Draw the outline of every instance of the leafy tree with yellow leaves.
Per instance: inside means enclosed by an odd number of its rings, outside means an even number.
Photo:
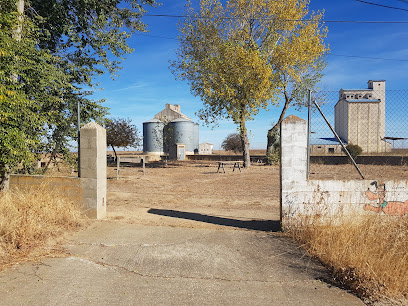
[[[280,1],[262,0],[230,0],[224,5],[218,0],[201,0],[198,11],[189,1],[186,7],[186,16],[180,24],[179,47],[176,51],[177,59],[172,62],[172,71],[176,77],[189,83],[192,94],[201,98],[205,107],[198,112],[200,118],[208,124],[215,124],[221,118],[231,119],[239,126],[245,168],[250,166],[249,143],[245,121],[253,119],[261,108],[265,109],[270,105],[278,105],[283,98],[285,102],[281,117],[291,105],[303,96],[307,87],[316,83],[320,77],[320,71],[324,67],[322,58],[328,50],[324,43],[327,31],[322,25],[322,13],[308,13],[309,0],[284,0]]]

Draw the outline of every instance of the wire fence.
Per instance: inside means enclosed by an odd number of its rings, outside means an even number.
[[[310,178],[356,178],[360,177],[377,179],[408,176],[408,90],[385,90],[385,81],[369,81],[368,89],[342,89],[338,91],[325,91],[313,92],[311,100],[310,141]],[[341,144],[342,142],[356,162],[356,168],[343,148]],[[357,167],[361,169],[361,176],[358,171]]]

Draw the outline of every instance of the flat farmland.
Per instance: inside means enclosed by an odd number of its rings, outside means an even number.
[[[231,166],[226,169],[226,173],[217,173],[218,164],[214,163],[195,164],[186,162],[175,165],[170,164],[166,167],[148,165],[144,176],[140,167],[122,167],[120,173],[120,179],[116,181],[116,168],[108,167],[108,218],[112,220],[118,220],[145,225],[159,225],[183,227],[232,229],[237,228],[267,229],[268,226],[276,227],[279,220],[279,167],[255,165],[249,169],[243,169],[241,173],[237,169],[233,172]]]

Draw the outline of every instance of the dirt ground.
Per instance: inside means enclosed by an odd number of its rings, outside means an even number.
[[[126,167],[121,167],[120,179],[116,181],[116,167],[108,167],[108,219],[144,225],[161,225],[181,227],[232,229],[236,228],[261,229],[276,229],[279,223],[279,167],[255,164],[249,169],[244,169],[240,172],[227,167],[226,173],[217,173],[217,162],[185,162],[176,164],[170,164],[165,168],[160,164],[148,164],[144,176],[140,166]],[[312,164],[310,179],[361,179],[358,173],[352,165],[326,165]],[[378,180],[408,178],[408,166],[379,166],[361,165],[361,170],[367,179]]]
[[[360,175],[356,169],[352,164],[338,165],[333,165],[311,164],[310,167],[310,179],[318,179],[329,180],[333,179],[338,180],[361,179]],[[398,166],[388,165],[358,165],[365,179],[381,181],[381,180],[408,179],[408,164]]]
[[[269,229],[275,229],[279,221],[279,168],[275,166],[254,166],[247,170],[238,171],[228,167],[225,173],[217,173],[217,163],[205,163],[199,164],[184,162],[186,163],[165,167],[148,165],[144,176],[141,167],[129,167],[121,168],[120,179],[116,181],[116,168],[108,167],[108,218],[112,220],[118,220],[145,225],[161,225],[183,227],[230,229],[236,228]]]

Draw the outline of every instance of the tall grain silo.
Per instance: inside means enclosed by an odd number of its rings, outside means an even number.
[[[152,119],[143,123],[143,150],[144,154],[159,155],[163,154],[163,129],[164,125],[163,122],[157,119]]]
[[[195,144],[194,129],[194,123],[190,120],[183,118],[179,118],[170,122],[170,126],[173,130],[174,140],[173,144],[177,144],[177,143],[186,145],[186,154],[194,154]]]
[[[193,139],[194,141],[194,153],[199,152],[199,125],[198,123],[194,123]]]

